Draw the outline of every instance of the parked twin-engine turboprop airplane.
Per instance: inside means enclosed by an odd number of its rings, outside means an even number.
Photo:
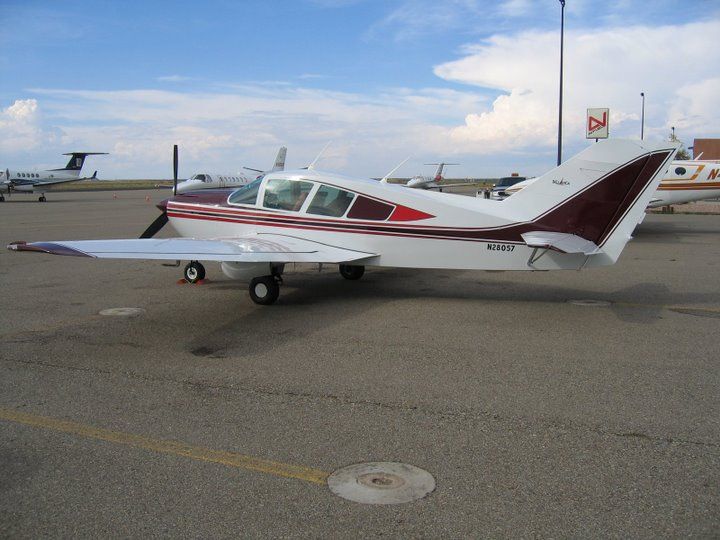
[[[291,263],[337,263],[345,279],[360,279],[366,265],[389,267],[501,270],[553,270],[603,266],[615,263],[677,150],[678,143],[649,144],[615,139],[597,143],[541,177],[532,185],[500,204],[479,198],[417,190],[371,180],[348,178],[311,169],[271,173],[238,190],[209,190],[174,196],[159,205],[163,213],[142,236],[150,236],[169,220],[181,238],[34,242],[14,242],[8,249],[95,258],[190,260],[183,273],[189,282],[202,278],[206,270],[199,261],[219,261],[226,276],[250,281],[250,297],[258,304],[272,304],[278,297],[284,265]]]
[[[674,160],[670,165],[667,171],[649,202],[648,207],[655,208],[668,205],[679,204],[720,197],[720,161],[686,160]],[[505,190],[506,195],[511,195],[520,191],[533,183],[537,179],[533,178],[520,182]]]
[[[236,188],[246,185],[256,179],[259,175],[254,175],[250,176],[243,173],[231,173],[227,174],[219,173],[199,173],[194,175],[189,179],[177,183],[176,192],[180,194],[201,189]],[[270,170],[266,171],[245,167],[243,168],[263,175],[273,171],[284,171],[287,148],[283,146],[279,150],[273,166]]]
[[[108,153],[92,152],[74,152],[62,154],[72,156],[64,168],[54,169],[41,171],[31,170],[5,169],[1,179],[2,190],[6,190],[8,196],[14,191],[26,193],[38,192],[42,194],[38,199],[41,203],[46,201],[45,192],[51,190],[54,185],[96,178],[97,170],[91,177],[79,177],[80,173],[84,164],[85,158],[90,155],[104,155]],[[0,202],[5,201],[4,194],[0,190]]]

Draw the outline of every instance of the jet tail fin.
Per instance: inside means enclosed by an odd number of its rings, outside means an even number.
[[[283,145],[279,150],[272,168],[271,171],[284,171],[285,167],[285,163],[287,151],[287,148]]]

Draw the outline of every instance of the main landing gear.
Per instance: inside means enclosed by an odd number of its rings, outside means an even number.
[[[42,194],[38,199],[39,202],[46,202],[46,198],[44,194]]]
[[[186,281],[190,283],[195,283],[205,278],[206,273],[204,266],[200,262],[196,261],[192,261],[185,266],[183,274]]]
[[[360,265],[349,265],[339,264],[339,271],[342,277],[349,280],[358,280],[364,275],[365,267]]]

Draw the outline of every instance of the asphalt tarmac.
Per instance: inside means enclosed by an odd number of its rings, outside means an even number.
[[[177,285],[182,270],[144,261],[108,261],[0,251],[2,313],[0,327],[0,536],[13,538],[122,536],[247,537],[718,537],[720,531],[720,216],[649,215],[615,267],[578,272],[506,273],[370,269],[358,283],[342,280],[335,267],[288,267],[278,303],[266,308],[251,303],[245,285],[227,280],[216,265],[208,264],[208,283]],[[22,195],[0,204],[0,242],[135,237],[158,215],[154,205],[169,192],[50,193],[46,204]],[[370,461],[403,462],[432,473],[437,489],[421,500],[400,505],[364,505],[336,497],[325,484],[325,477],[340,467]],[[137,307],[145,311],[134,317],[102,316],[101,309]],[[572,300],[602,301],[585,306]]]

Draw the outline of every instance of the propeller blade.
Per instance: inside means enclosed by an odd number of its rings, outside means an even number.
[[[174,144],[173,149],[173,177],[174,181],[173,188],[173,195],[177,194],[178,167],[178,146]]]
[[[143,239],[147,238],[151,238],[160,231],[165,224],[169,221],[167,214],[164,210],[163,213],[159,215],[141,235],[139,238]]]

